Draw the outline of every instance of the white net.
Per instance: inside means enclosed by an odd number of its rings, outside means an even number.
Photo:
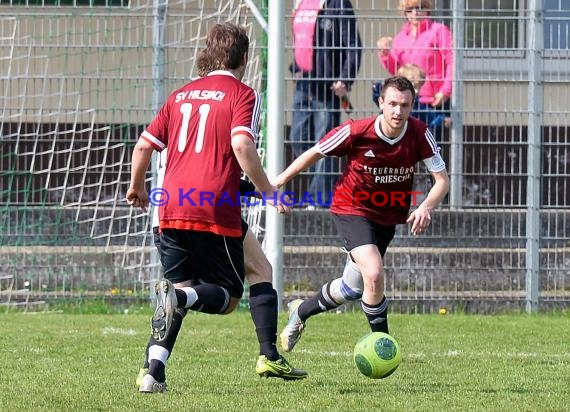
[[[61,7],[65,2],[10,2],[11,6],[0,8],[0,82],[3,92],[0,96],[0,209],[0,246],[0,266],[4,275],[0,282],[2,300],[18,300],[18,291],[38,293],[42,298],[81,293],[124,295],[144,293],[145,285],[158,274],[158,262],[153,258],[149,214],[129,207],[123,199],[129,182],[131,148],[168,93],[195,76],[194,61],[209,29],[215,23],[229,21],[245,25],[251,38],[250,61],[244,82],[259,90],[263,85],[263,56],[257,40],[261,30],[248,5],[241,1],[166,0],[153,2],[123,1],[86,2],[91,7],[81,7],[82,1],[69,2],[70,7]],[[258,230],[259,213],[250,213],[248,220]],[[148,171],[149,186],[153,175]]]

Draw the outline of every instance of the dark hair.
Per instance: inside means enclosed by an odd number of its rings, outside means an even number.
[[[225,23],[221,24],[217,24],[209,31],[206,41],[206,47],[199,52],[196,63],[199,76],[204,76],[215,70],[230,70],[237,69],[245,63],[244,59],[249,47],[249,39],[244,28],[240,26],[230,23]]]
[[[412,100],[415,99],[415,89],[412,83],[406,77],[400,76],[394,76],[386,79],[385,78],[380,95],[384,100],[386,89],[390,87],[396,88],[398,90],[402,92],[408,90],[412,93]]]

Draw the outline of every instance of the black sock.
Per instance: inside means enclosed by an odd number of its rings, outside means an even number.
[[[148,353],[149,355],[149,348],[151,344],[151,341],[148,342],[145,351],[145,357],[143,365],[144,370],[149,368]]]
[[[171,325],[165,338],[162,342],[157,342],[152,335],[146,349],[147,357],[145,364],[149,369],[149,374],[153,376],[158,382],[165,382],[165,365],[160,361],[155,359],[148,361],[148,351],[150,346],[155,345],[161,346],[167,350],[169,354],[168,357],[170,357],[172,353],[177,337],[181,328],[183,319],[187,313],[186,309],[177,308],[173,315]]]
[[[361,302],[361,306],[366,316],[372,332],[380,332],[389,333],[388,328],[387,310],[388,304],[386,297],[384,297],[381,302],[375,305],[369,305],[362,301]]]
[[[277,294],[270,282],[264,282],[256,284],[250,286],[249,295],[249,304],[251,316],[256,329],[257,336],[260,347],[260,354],[265,355],[268,359],[273,361],[279,359],[279,354],[276,347],[278,311],[277,298]]]
[[[154,359],[152,359],[149,364],[149,374],[155,378],[158,382],[165,382],[166,378],[165,377],[165,364],[158,360]]]
[[[172,322],[168,332],[161,346],[165,347],[169,352],[169,357],[171,356],[177,337],[181,328],[183,319],[186,316],[187,310],[179,307],[175,311],[172,318]]]
[[[193,287],[196,292],[198,298],[194,304],[190,306],[190,310],[211,314],[221,314],[228,308],[230,301],[230,296],[226,289],[215,284],[203,283]]]
[[[177,302],[178,302],[177,306],[184,309],[187,303],[187,296],[185,291],[181,289],[178,288],[174,290],[177,298]]]
[[[316,294],[310,298],[306,300],[300,305],[298,310],[299,318],[303,321],[314,315],[337,308],[340,305],[334,301],[330,296],[330,282],[329,282],[322,286],[320,291]]]

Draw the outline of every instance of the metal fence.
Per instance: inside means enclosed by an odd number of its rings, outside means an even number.
[[[122,200],[128,181],[130,151],[140,131],[152,117],[162,93],[171,91],[192,76],[193,61],[209,23],[226,20],[247,22],[253,41],[247,82],[262,89],[265,77],[263,61],[267,48],[261,27],[245,2],[178,1],[136,2],[109,2],[109,7],[52,7],[45,1],[42,8],[20,7],[21,2],[0,3],[0,81],[4,93],[0,97],[0,302],[28,304],[78,296],[147,297],[147,285],[158,273],[158,263],[153,259],[148,216],[128,208]],[[570,93],[569,43],[570,17],[564,1],[509,1],[437,0],[431,16],[454,30],[455,69],[451,127],[440,127],[435,132],[452,177],[452,192],[435,215],[428,234],[412,238],[401,225],[386,255],[386,292],[396,310],[424,312],[443,305],[484,312],[508,309],[565,306],[570,300],[570,220],[568,215],[570,152],[568,97]],[[344,264],[336,229],[327,211],[296,208],[284,221],[282,246],[276,251],[283,257],[282,282],[285,299],[310,294],[326,280],[340,275]],[[388,76],[377,59],[376,39],[396,34],[404,21],[396,0],[353,0],[363,46],[361,67],[350,94],[354,117],[372,116],[378,112],[372,100],[372,84]],[[293,157],[287,130],[291,122],[294,76],[284,68],[285,164]],[[292,2],[286,2],[284,62],[292,62],[291,14]],[[415,186],[424,193],[430,185],[429,176],[420,170]],[[310,172],[296,180],[292,190],[305,190]],[[155,5],[167,5],[161,23]],[[163,38],[155,31],[158,23],[164,24]]]
[[[435,212],[430,232],[420,238],[411,237],[406,226],[401,226],[386,255],[386,294],[403,310],[430,310],[441,305],[454,305],[469,311],[485,311],[525,308],[529,310],[567,305],[570,289],[568,204],[570,114],[565,104],[570,88],[569,52],[570,14],[562,1],[516,2],[453,1],[436,1],[430,17],[452,29],[454,38],[454,76],[451,117],[453,125],[434,129],[451,176],[451,190],[441,208]],[[297,210],[285,222],[285,251],[284,274],[291,280],[284,287],[293,295],[302,297],[304,289],[314,290],[326,280],[340,276],[344,262],[333,222],[326,211]],[[378,113],[372,98],[372,84],[389,76],[377,58],[376,40],[382,36],[394,36],[405,22],[404,13],[397,10],[397,2],[389,2],[389,8],[377,7],[379,2],[355,1],[355,7],[363,48],[362,64],[350,95],[354,108],[351,118],[369,116]],[[416,189],[425,194],[431,183],[428,175],[421,173],[416,180]],[[311,173],[292,184],[293,190],[301,192],[306,189]],[[288,75],[286,90],[293,91],[296,78]],[[291,106],[287,106],[289,120],[292,114]]]

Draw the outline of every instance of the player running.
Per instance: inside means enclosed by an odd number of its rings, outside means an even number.
[[[248,59],[249,40],[243,28],[229,23],[215,25],[208,35],[205,47],[198,56],[197,63],[200,78],[189,83],[171,94],[157,115],[140,137],[133,151],[131,181],[126,197],[130,205],[146,208],[148,200],[144,179],[153,151],[169,148],[163,189],[171,195],[169,201],[159,208],[161,261],[164,269],[164,278],[155,285],[157,307],[151,321],[152,333],[148,346],[148,373],[142,378],[139,390],[143,392],[164,392],[166,385],[165,364],[173,348],[185,314],[189,309],[214,314],[228,314],[237,307],[244,291],[244,250],[240,203],[222,199],[236,199],[242,169],[260,192],[274,193],[277,189],[269,183],[261,164],[255,145],[261,112],[261,100],[257,92],[241,82]],[[289,379],[303,378],[307,374],[293,368],[275,349],[258,360],[257,371]],[[265,288],[260,294],[260,306],[265,305],[273,290]],[[276,199],[274,205],[280,213],[289,209]],[[261,307],[257,313],[265,313]]]
[[[411,225],[411,234],[418,235],[424,233],[430,224],[432,210],[438,206],[449,190],[449,181],[445,164],[440,155],[434,136],[425,123],[410,116],[415,96],[414,86],[405,77],[395,76],[385,80],[379,99],[379,104],[382,112],[379,116],[358,120],[351,119],[328,133],[313,147],[294,160],[288,168],[272,181],[274,185],[281,187],[324,156],[346,156],[347,162],[343,174],[337,183],[330,210],[334,216],[347,258],[342,276],[324,284],[319,293],[304,301],[298,299],[289,304],[289,321],[280,335],[282,348],[286,351],[291,351],[300,338],[307,319],[314,315],[337,308],[345,302],[360,299],[362,309],[368,321],[371,331],[388,333],[388,302],[384,294],[384,280],[383,257],[394,235],[396,224],[407,223]],[[412,201],[412,190],[415,167],[422,160],[434,179],[434,184],[425,198],[417,208],[408,215]]]

